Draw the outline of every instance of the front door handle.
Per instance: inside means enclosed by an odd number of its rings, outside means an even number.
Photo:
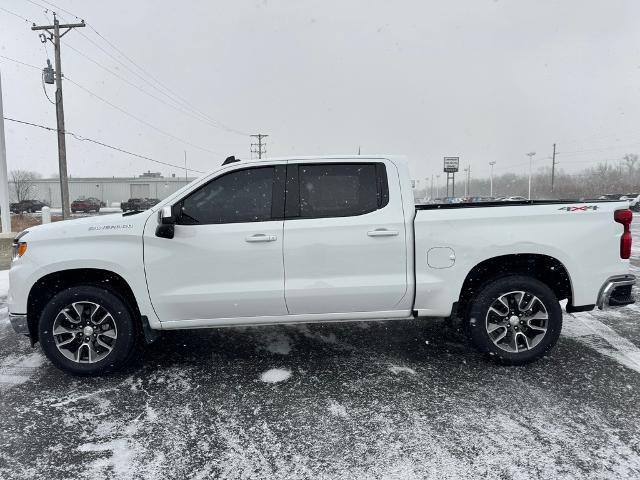
[[[270,242],[278,240],[276,235],[270,235],[264,234],[260,233],[262,234],[256,234],[246,237],[245,241],[250,243],[259,242]]]
[[[366,234],[371,237],[395,236],[399,235],[399,232],[396,230],[392,230],[384,228],[379,228],[374,230],[366,232],[368,233]]]

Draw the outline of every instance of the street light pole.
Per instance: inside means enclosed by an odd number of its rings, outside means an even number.
[[[496,163],[495,161],[491,161],[490,163],[489,161],[490,169],[490,197],[493,197],[493,168]]]
[[[2,97],[1,77],[0,79],[0,207],[1,211],[0,213],[1,219],[2,233],[11,233],[9,190],[6,156],[6,149],[4,129],[4,123]]]
[[[531,200],[531,191],[532,171],[532,160],[536,153],[532,151],[528,153],[525,155],[529,156],[530,162],[529,176],[528,187],[528,199]]]
[[[468,165],[467,167],[462,170],[465,172],[465,191],[464,196],[466,197],[468,196],[469,180],[469,172],[470,168]]]

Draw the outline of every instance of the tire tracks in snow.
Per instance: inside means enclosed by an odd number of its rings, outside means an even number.
[[[567,314],[574,319],[564,324],[562,332],[566,336],[574,339],[597,351],[600,354],[612,359],[628,368],[640,373],[640,349],[634,343],[623,337],[610,327],[598,320],[593,314],[586,312],[572,314]]]

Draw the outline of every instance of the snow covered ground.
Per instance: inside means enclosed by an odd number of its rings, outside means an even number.
[[[103,378],[74,378],[57,371],[27,340],[14,334],[8,325],[6,305],[7,274],[0,271],[0,479],[115,478],[119,479],[214,478],[377,478],[516,478],[640,478],[640,307],[635,305],[614,311],[565,315],[565,327],[559,344],[549,356],[532,365],[520,368],[495,366],[468,348],[458,330],[439,322],[393,322],[315,326],[243,328],[168,333],[126,372]],[[634,270],[640,270],[640,235],[636,235],[633,259]]]

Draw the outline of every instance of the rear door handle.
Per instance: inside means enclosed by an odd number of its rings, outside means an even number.
[[[260,233],[262,234],[256,234],[246,237],[245,241],[250,243],[259,242],[270,242],[278,240],[276,235],[270,235],[264,234]]]
[[[367,232],[367,235],[371,237],[395,236],[399,235],[399,232],[396,230],[391,230],[384,228],[380,228],[378,229],[373,230]]]

